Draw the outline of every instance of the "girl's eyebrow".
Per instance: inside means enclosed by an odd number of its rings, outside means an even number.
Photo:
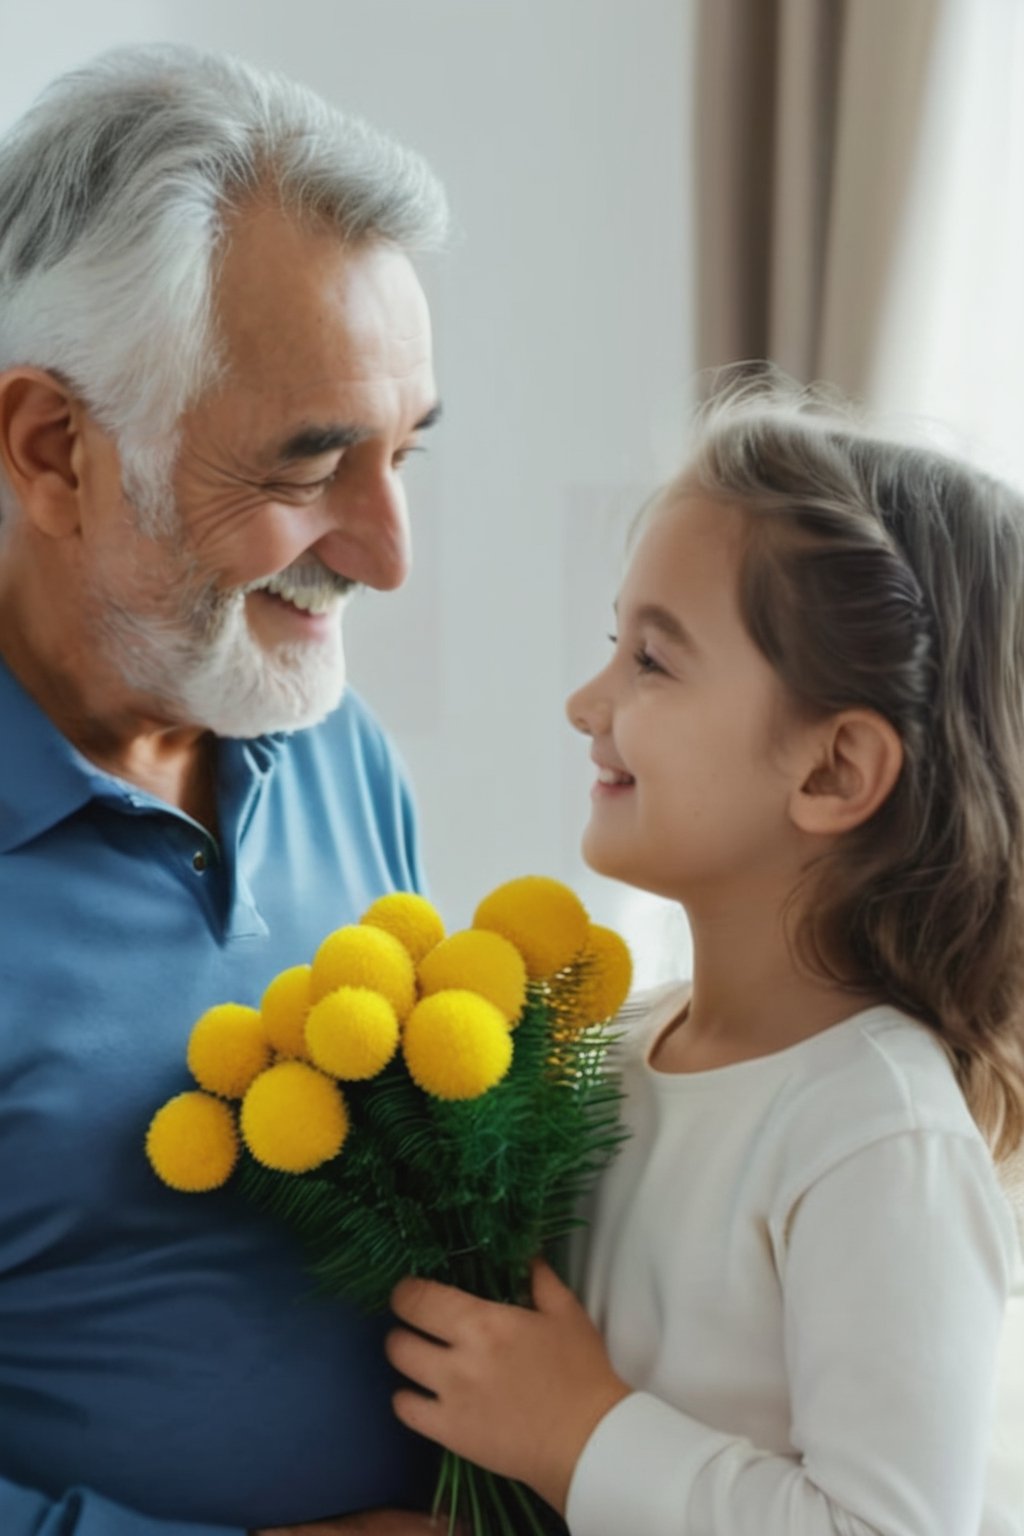
[[[633,616],[635,622],[640,625],[646,625],[657,630],[670,642],[695,653],[699,653],[700,648],[692,634],[672,611],[658,604],[644,604],[636,610]],[[613,605],[618,617],[618,602]]]

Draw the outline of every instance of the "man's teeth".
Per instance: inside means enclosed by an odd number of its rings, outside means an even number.
[[[607,768],[599,768],[597,774],[598,782],[607,785],[624,784],[633,783],[632,776],[627,773]]]
[[[273,578],[257,589],[279,597],[302,611],[315,615],[323,614],[333,609],[339,601],[339,595],[336,590],[324,589],[318,590],[293,586],[288,580]]]

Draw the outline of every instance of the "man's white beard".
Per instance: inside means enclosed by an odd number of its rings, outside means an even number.
[[[217,736],[247,738],[271,732],[295,730],[318,723],[339,706],[346,682],[339,599],[335,627],[330,637],[263,648],[250,632],[246,616],[245,595],[250,588],[224,593],[183,573],[181,581],[161,595],[159,613],[150,615],[131,611],[109,593],[97,593],[103,620],[102,644],[110,662],[132,689],[150,699],[182,725],[211,730]],[[296,563],[309,571],[309,561]]]

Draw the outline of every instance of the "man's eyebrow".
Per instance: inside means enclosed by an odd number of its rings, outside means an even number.
[[[641,626],[646,625],[656,629],[671,642],[696,653],[700,648],[692,633],[672,611],[658,604],[644,604],[632,614],[634,623]],[[616,602],[615,611],[618,616],[618,606]]]
[[[436,424],[442,415],[443,407],[441,401],[437,401],[414,426],[414,431],[420,431],[429,429]]]
[[[341,424],[310,425],[301,428],[275,447],[268,456],[270,461],[276,464],[285,464],[308,458],[314,458],[339,449],[347,449],[363,441],[371,435],[367,429]]]
[[[269,457],[271,463],[288,464],[299,460],[321,456],[330,452],[350,448],[374,435],[369,429],[340,423],[331,423],[322,425],[312,425],[301,428],[275,447]],[[413,431],[418,432],[432,427],[441,416],[442,407],[439,401],[416,422]]]

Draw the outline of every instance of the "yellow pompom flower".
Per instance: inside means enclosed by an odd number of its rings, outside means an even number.
[[[308,965],[296,965],[281,972],[270,982],[262,996],[260,1010],[265,1036],[271,1046],[282,1056],[307,1059],[305,1027],[311,1003],[311,988],[312,968]]]
[[[252,1081],[271,1061],[271,1048],[264,1034],[259,1010],[235,1003],[225,1003],[211,1007],[194,1024],[188,1043],[187,1054],[188,1067],[201,1087],[212,1093],[228,1098],[241,1098]]]
[[[479,994],[495,1005],[509,1023],[517,1021],[525,1003],[527,976],[525,963],[518,949],[499,934],[481,929],[471,929],[452,935],[439,944],[420,962],[417,972],[421,994],[430,995],[446,989],[463,989]]]
[[[266,1167],[288,1173],[303,1173],[333,1158],[340,1151],[349,1129],[347,1109],[337,1084],[305,1062],[290,1060],[276,1063],[255,1079],[245,1096],[241,1109],[241,1135],[252,1156]]]
[[[529,976],[534,980],[549,977],[569,964],[585,945],[589,923],[586,911],[576,894],[561,882],[542,876],[527,876],[504,883],[482,900],[474,913],[473,927],[498,932],[523,954]]]
[[[415,893],[395,892],[384,896],[375,901],[362,916],[361,923],[379,928],[395,937],[408,951],[414,963],[418,962],[445,937],[444,922],[436,909],[427,899]]]
[[[618,1012],[628,995],[632,979],[632,962],[628,947],[617,933],[605,927],[592,924],[589,929],[586,945],[565,979],[565,997],[568,1016],[579,1027],[606,1020]]]
[[[206,1192],[219,1187],[227,1181],[237,1161],[239,1146],[234,1116],[229,1106],[219,1099],[198,1090],[190,1090],[168,1101],[156,1114],[150,1124],[146,1139],[147,1156],[158,1177],[171,1188],[185,1192]]]
[[[314,1002],[342,986],[364,987],[382,994],[388,999],[400,1021],[407,1016],[416,999],[415,974],[412,958],[405,946],[390,934],[374,926],[361,924],[344,927],[329,935],[318,948],[312,964],[312,998]]]
[[[426,1093],[443,1100],[464,1100],[478,1097],[497,1084],[507,1072],[512,1060],[512,1039],[503,1015],[494,1005],[475,993],[462,990],[447,990],[420,1000],[405,1024],[402,1040],[403,1054],[411,1077]]]
[[[362,1080],[375,1077],[390,1061],[398,1047],[399,1025],[394,1008],[382,994],[365,988],[343,987],[329,993],[312,1006],[306,1025],[306,1040],[310,1056],[317,1067],[334,1077],[346,1080]]]

